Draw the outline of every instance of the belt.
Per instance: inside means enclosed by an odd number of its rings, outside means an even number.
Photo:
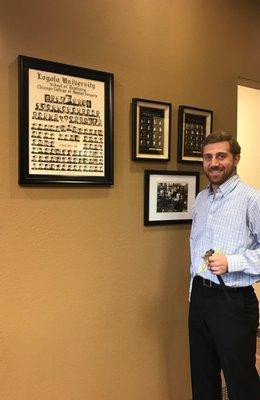
[[[223,290],[222,286],[208,279],[206,279],[200,276],[201,275],[196,275],[194,278],[199,284],[208,288],[218,289],[219,290]],[[232,292],[239,291],[245,291],[252,290],[252,286],[236,287],[226,286],[225,284],[225,290]]]

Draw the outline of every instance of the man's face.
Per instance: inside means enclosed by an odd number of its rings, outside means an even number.
[[[225,141],[206,145],[203,150],[203,167],[206,174],[209,180],[213,186],[218,186],[225,182],[235,173],[235,169],[240,159],[240,155],[233,156],[233,155],[230,151],[230,147],[229,142]]]

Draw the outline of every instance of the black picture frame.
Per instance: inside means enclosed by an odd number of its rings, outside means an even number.
[[[170,140],[172,108],[171,103],[137,98],[132,98],[132,161],[170,161]]]
[[[180,224],[191,223],[192,219],[192,210],[196,196],[199,190],[199,172],[170,171],[160,170],[144,170],[144,226],[153,225]]]
[[[178,148],[177,161],[185,163],[191,162],[200,163],[202,162],[201,149],[201,145],[204,139],[209,135],[212,130],[213,122],[213,111],[211,110],[202,109],[183,105],[180,105],[178,112]]]
[[[19,185],[63,185],[108,186],[113,185],[114,168],[113,163],[113,115],[114,111],[113,100],[113,93],[114,77],[112,73],[104,72],[20,55],[18,59],[19,73]]]

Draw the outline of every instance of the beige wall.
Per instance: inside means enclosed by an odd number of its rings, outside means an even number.
[[[0,200],[1,228],[0,399],[8,400],[190,400],[187,323],[189,271],[188,226],[143,227],[143,169],[201,170],[196,165],[176,165],[177,107],[182,104],[214,110],[214,127],[234,131],[236,127],[236,83],[239,75],[260,81],[259,26],[259,1],[156,0],[74,0],[42,0],[1,0],[0,5],[0,128],[0,153],[1,167]],[[17,78],[17,54],[26,55],[115,73],[115,185],[111,188],[47,188],[19,187],[17,183],[17,137],[18,133]],[[174,107],[172,127],[172,159],[166,164],[131,162],[130,102],[134,96],[171,102]]]

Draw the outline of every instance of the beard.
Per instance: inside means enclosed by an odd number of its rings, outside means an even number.
[[[233,165],[231,168],[217,167],[211,167],[209,170],[205,171],[207,177],[211,184],[219,186],[225,182],[232,176],[235,174],[235,168]]]

